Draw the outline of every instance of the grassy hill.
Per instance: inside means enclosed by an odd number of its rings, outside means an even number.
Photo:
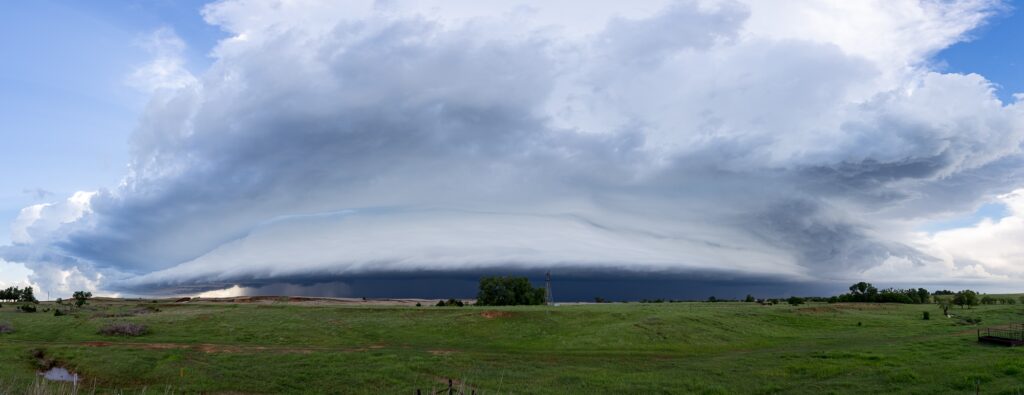
[[[16,332],[0,335],[0,392],[22,392],[33,384],[40,359],[63,366],[81,374],[83,391],[98,390],[259,393],[325,392],[339,393],[412,393],[446,388],[448,379],[467,392],[483,393],[847,393],[972,393],[979,384],[983,393],[1014,394],[1024,390],[1024,350],[977,344],[974,326],[943,317],[935,305],[813,304],[798,307],[735,302],[725,303],[601,304],[501,308],[358,305],[293,303],[283,300],[254,303],[188,303],[104,300],[96,302],[69,316],[56,317],[49,312],[18,313],[10,303],[0,308],[0,322],[11,325]],[[1024,322],[1024,305],[997,305],[950,312],[983,319],[980,327]],[[100,328],[115,321],[146,324],[151,332],[141,337],[114,337],[97,334]],[[931,320],[922,320],[922,311],[931,312]]]

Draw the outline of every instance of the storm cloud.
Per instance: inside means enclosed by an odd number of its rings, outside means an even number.
[[[213,51],[209,69],[189,72],[175,58],[185,43],[165,29],[153,35],[154,60],[132,76],[152,94],[130,143],[132,161],[122,183],[55,203],[27,207],[13,226],[12,246],[0,247],[0,258],[32,268],[35,281],[58,290],[84,284],[109,291],[147,293],[264,285],[291,281],[304,284],[388,275],[401,279],[421,273],[485,273],[542,272],[662,274],[717,283],[731,277],[789,283],[839,282],[869,277],[897,264],[903,279],[952,283],[980,278],[1005,281],[1021,274],[990,274],[982,256],[967,271],[945,252],[943,241],[914,230],[923,222],[952,213],[963,213],[1024,186],[1020,169],[1024,106],[1001,102],[984,76],[943,73],[929,64],[931,54],[964,39],[1001,5],[986,1],[818,4],[721,1],[653,2],[634,7],[620,2],[523,2],[485,9],[475,3],[367,2],[253,2],[228,0],[205,6],[203,17],[229,34]]]

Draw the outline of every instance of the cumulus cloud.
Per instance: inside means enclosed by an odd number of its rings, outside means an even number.
[[[952,263],[952,268],[958,270],[968,270],[976,272],[981,276],[990,275],[1008,279],[1019,279],[1024,273],[1021,263],[1024,259],[1024,246],[1020,243],[1024,238],[1024,189],[1020,189],[998,197],[1009,208],[1009,215],[999,219],[985,219],[971,227],[952,229],[938,232],[928,237],[928,241],[938,252],[947,256],[947,260]]]
[[[635,7],[616,2],[520,2],[496,8],[476,2],[274,2],[222,1],[204,7],[202,16],[231,35],[213,50],[214,65],[193,77],[176,60],[184,44],[167,30],[153,35],[155,60],[132,77],[155,90],[132,139],[130,170],[121,185],[88,196],[84,209],[73,216],[46,205],[28,207],[15,225],[15,243],[1,252],[5,259],[24,262],[44,278],[45,269],[75,270],[98,287],[144,293],[183,286],[215,288],[299,278],[332,281],[369,273],[572,269],[642,273],[719,273],[794,281],[841,281],[875,275],[885,268],[941,274],[951,281],[967,272],[956,262],[971,259],[974,277],[1018,276],[1009,254],[1000,261],[961,252],[948,238],[933,241],[958,252],[944,255],[912,229],[924,220],[964,210],[1021,186],[1020,149],[1024,134],[1024,110],[1019,103],[1000,103],[984,76],[940,73],[930,68],[929,55],[963,39],[1001,6],[991,2],[877,2],[839,3],[704,1],[652,2]]]

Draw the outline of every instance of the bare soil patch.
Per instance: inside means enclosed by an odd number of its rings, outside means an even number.
[[[508,318],[513,316],[512,312],[502,311],[485,311],[480,313],[481,316],[487,319],[504,318]]]

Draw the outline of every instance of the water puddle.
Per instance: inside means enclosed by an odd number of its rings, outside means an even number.
[[[79,376],[75,373],[71,372],[66,369],[62,367],[54,367],[44,372],[39,372],[38,374],[43,377],[47,380],[53,381],[68,382],[74,383],[79,380]]]

